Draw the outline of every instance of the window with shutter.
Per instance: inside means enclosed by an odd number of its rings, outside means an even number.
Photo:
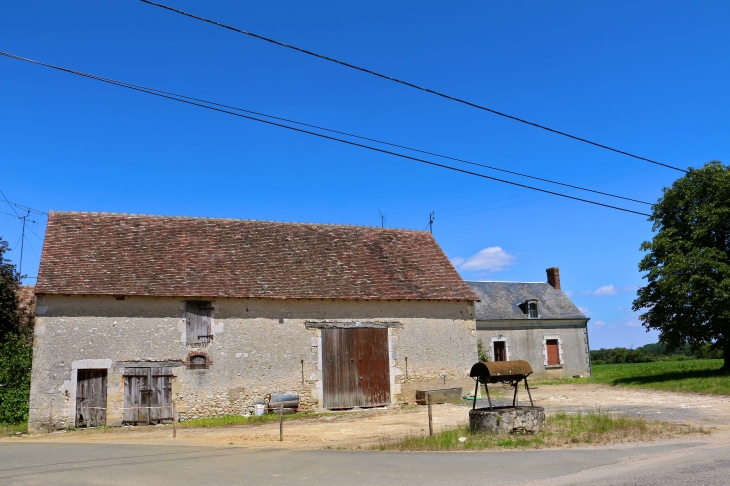
[[[547,363],[548,366],[553,366],[560,365],[559,346],[559,341],[556,339],[546,339]]]
[[[212,310],[211,303],[207,301],[188,301],[186,304],[186,344],[194,346],[205,346],[212,340],[211,323],[211,314]]]
[[[493,341],[494,351],[494,361],[507,361],[506,352],[506,345],[505,341]]]

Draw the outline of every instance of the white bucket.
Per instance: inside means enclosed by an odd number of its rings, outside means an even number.
[[[258,416],[263,416],[265,409],[265,405],[263,404],[256,404],[254,405],[255,411],[255,415]]]

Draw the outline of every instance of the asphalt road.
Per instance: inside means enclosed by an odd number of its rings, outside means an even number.
[[[267,485],[317,484],[322,486],[355,484],[370,485],[516,484],[543,485],[585,484],[667,486],[691,484],[714,485],[730,485],[730,442],[716,437],[701,441],[689,441],[626,447],[556,450],[464,453],[407,453],[323,450],[310,451],[249,449],[236,447],[214,448],[166,446],[72,443],[0,442],[0,484],[25,485],[130,485],[159,486],[189,484],[212,485],[247,484]]]

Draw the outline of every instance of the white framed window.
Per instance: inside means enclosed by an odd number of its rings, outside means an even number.
[[[562,368],[564,364],[562,341],[559,335],[544,335],[543,340],[543,346],[544,366],[547,368]]]

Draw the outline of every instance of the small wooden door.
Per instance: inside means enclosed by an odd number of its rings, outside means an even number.
[[[94,427],[106,425],[106,412],[107,402],[106,397],[107,373],[107,369],[78,369],[77,374],[76,413],[75,427]]]
[[[323,387],[325,408],[349,408],[357,406],[368,407],[390,404],[390,378],[387,329],[367,328],[322,329],[323,353]]]
[[[559,350],[559,344],[557,339],[546,339],[547,363],[549,365],[560,365]]]
[[[505,341],[493,341],[494,351],[494,361],[506,361],[507,359],[506,354],[506,350]]]
[[[147,367],[143,368],[125,368],[124,375],[124,416],[123,423],[131,425],[146,424],[153,424],[172,420],[171,398],[172,372],[170,367]]]

